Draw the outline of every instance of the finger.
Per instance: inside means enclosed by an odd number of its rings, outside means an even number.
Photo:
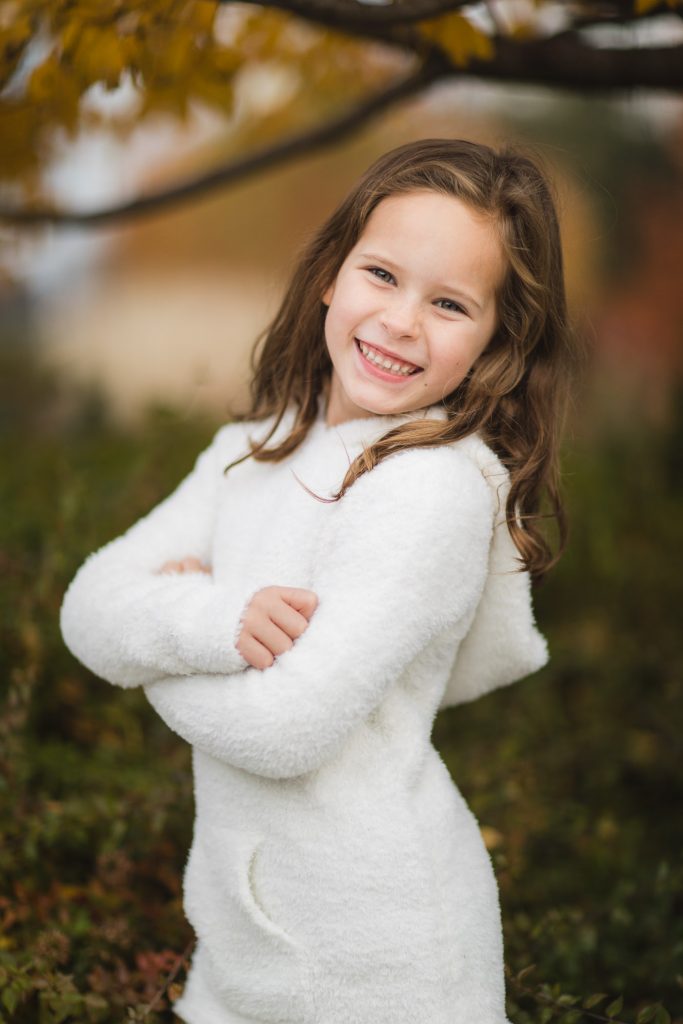
[[[318,604],[318,599],[316,594],[312,591],[301,588],[278,588],[282,599],[307,618],[310,618]]]
[[[161,568],[156,571],[159,573],[170,573],[181,572],[182,570],[179,562],[175,561],[167,561]]]
[[[279,655],[290,649],[293,645],[293,639],[274,622],[269,618],[259,619],[257,626],[251,628],[251,634],[275,656]]]
[[[200,562],[200,560],[192,556],[188,556],[179,563],[181,566],[181,571],[197,572],[209,572],[210,570]]]
[[[276,603],[270,613],[271,620],[291,638],[294,640],[301,636],[308,626],[309,622],[305,615],[298,611],[282,599]]]
[[[273,654],[253,636],[243,631],[237,643],[237,649],[242,656],[249,664],[258,669],[264,669],[271,666],[274,661]]]

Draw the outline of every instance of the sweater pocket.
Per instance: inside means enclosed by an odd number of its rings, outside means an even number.
[[[310,986],[309,958],[304,947],[273,920],[255,894],[253,886],[253,873],[262,840],[249,833],[222,827],[211,827],[195,834],[184,877],[184,905],[187,918],[205,947],[216,996],[228,1010],[271,1024],[314,1024]]]

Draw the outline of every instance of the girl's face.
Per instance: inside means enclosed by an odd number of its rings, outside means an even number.
[[[485,349],[497,326],[496,290],[502,283],[507,264],[493,221],[456,198],[425,189],[383,198],[372,212],[359,239],[342,264],[336,278],[322,297],[326,306],[325,339],[333,366],[326,421],[330,425],[374,414],[398,414],[420,409],[443,400],[463,379],[474,362]]]

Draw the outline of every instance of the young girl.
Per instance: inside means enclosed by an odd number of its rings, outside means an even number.
[[[65,594],[60,621],[67,646],[94,672],[118,686],[141,685],[161,718],[193,747],[197,820],[184,879],[185,911],[198,937],[189,976],[175,1011],[188,1024],[505,1024],[502,933],[496,881],[477,823],[429,739],[437,710],[475,698],[537,669],[547,661],[546,644],[534,625],[529,586],[553,561],[539,527],[543,497],[565,533],[556,480],[557,437],[568,344],[560,235],[548,184],[534,162],[522,154],[461,140],[427,139],[399,147],[376,161],[304,250],[256,361],[250,413],[220,429],[177,490],[127,532],[87,559]]]

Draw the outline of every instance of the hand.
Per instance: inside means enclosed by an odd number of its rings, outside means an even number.
[[[276,656],[290,649],[296,640],[306,629],[318,603],[317,595],[309,590],[298,588],[271,586],[257,591],[250,600],[242,616],[242,628],[236,644],[237,650],[252,667],[263,669],[271,666]]]
[[[201,563],[197,558],[189,556],[179,561],[168,561],[156,572],[161,573],[179,573],[200,571],[199,572],[211,573],[211,568]]]

